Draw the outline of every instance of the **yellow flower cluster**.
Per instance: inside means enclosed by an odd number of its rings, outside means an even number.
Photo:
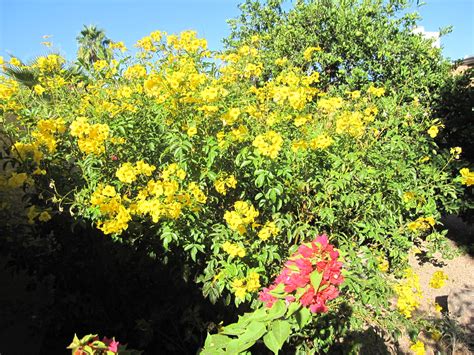
[[[230,188],[235,189],[237,184],[237,181],[234,175],[231,175],[225,178],[221,178],[217,179],[214,183],[214,186],[217,192],[225,196],[227,193],[227,188]]]
[[[436,271],[432,276],[429,283],[430,287],[437,289],[438,289],[444,286],[446,280],[448,280],[448,276],[442,271]]]
[[[125,45],[122,41],[118,41],[120,42],[114,42],[110,43],[109,47],[112,49],[117,49],[123,52],[127,51],[127,49]]]
[[[318,47],[310,47],[306,48],[304,52],[303,53],[303,57],[306,61],[310,61],[314,52],[321,51],[321,49],[318,45]]]
[[[413,351],[414,355],[426,355],[424,343],[419,340],[415,343],[414,343],[410,346],[410,350]]]
[[[52,153],[56,150],[57,140],[54,135],[57,134],[63,134],[66,130],[65,123],[63,119],[47,119],[43,120],[39,120],[37,124],[37,132],[32,132],[32,136],[36,139],[37,144],[46,146],[50,153]]]
[[[265,223],[265,224],[260,231],[259,230],[258,236],[262,241],[266,241],[267,240],[272,236],[277,236],[280,231],[279,229],[273,221],[269,221]]]
[[[203,50],[207,50],[207,41],[204,39],[197,38],[197,34],[196,31],[185,31],[181,32],[180,36],[173,35],[169,35],[167,39],[167,44],[172,47],[176,50],[183,50],[189,53],[189,54],[193,54]]]
[[[268,132],[258,135],[254,140],[252,145],[256,148],[259,153],[272,159],[275,159],[278,155],[278,154],[282,147],[283,139],[280,134],[274,131],[268,131]]]
[[[93,63],[93,67],[95,71],[101,71],[106,68],[109,67],[109,63],[105,60],[98,60]]]
[[[259,212],[249,203],[244,201],[236,201],[234,204],[234,211],[226,211],[224,215],[225,220],[231,229],[238,232],[242,235],[246,233],[246,227],[254,222],[257,217],[259,216]]]
[[[348,134],[355,137],[361,137],[365,131],[365,127],[362,113],[355,111],[357,112],[344,112],[340,114],[336,122],[336,133],[341,134],[347,133]]]
[[[258,89],[254,91],[257,96],[263,96],[265,94],[271,97],[274,102],[281,106],[288,104],[295,110],[302,110],[306,105],[319,90],[310,85],[319,81],[319,72],[314,72],[309,75],[304,76],[295,69],[294,68],[280,74],[276,79],[275,83],[271,82],[268,83],[263,87],[261,93]]]
[[[472,172],[468,169],[470,168],[464,168],[460,170],[461,178],[462,183],[468,186],[474,185],[474,172]]]
[[[36,219],[41,222],[45,222],[49,221],[52,217],[48,211],[41,211],[37,206],[33,205],[27,209],[28,224],[32,224],[35,222],[35,218]]]
[[[132,218],[129,210],[123,204],[127,200],[121,197],[116,191],[114,187],[110,185],[103,186],[99,185],[92,195],[90,201],[93,206],[97,206],[103,216],[107,217],[107,220],[98,222],[98,228],[106,234],[116,234],[120,233],[128,228],[128,223]]]
[[[235,256],[242,258],[246,255],[245,249],[239,245],[237,244],[226,241],[222,246],[222,249],[232,257],[237,257]]]
[[[35,163],[38,165],[43,157],[43,153],[39,150],[39,145],[37,142],[31,143],[16,142],[12,148],[12,152],[13,156],[21,160],[24,160],[28,158],[32,158]]]
[[[88,154],[92,154],[99,155],[105,151],[104,142],[108,138],[109,134],[109,126],[106,124],[91,124],[88,122],[86,117],[80,117],[70,124],[70,131],[71,135],[78,138],[78,144],[79,148],[83,153]]]
[[[166,36],[166,32],[157,31],[153,31],[149,36],[144,37],[138,41],[137,42],[135,46],[147,52],[157,51],[159,44],[164,36]]]
[[[383,88],[377,88],[371,85],[368,89],[367,92],[367,93],[376,97],[380,97],[384,95],[385,91],[385,89]]]
[[[93,206],[98,206],[101,213],[105,219],[97,225],[105,234],[118,234],[127,229],[128,223],[134,215],[149,216],[155,224],[162,218],[178,219],[184,207],[193,206],[193,200],[201,204],[206,203],[207,197],[195,182],[189,183],[186,189],[189,193],[184,191],[180,184],[187,174],[175,163],[168,165],[161,173],[162,179],[157,180],[153,179],[148,180],[145,187],[138,189],[136,196],[132,197],[128,195],[122,197],[116,192],[114,187],[109,185],[101,186],[93,193],[90,201]],[[138,175],[151,176],[156,167],[141,160],[134,164],[128,162],[121,165],[116,173],[117,178],[122,182],[129,184],[137,180]]]
[[[11,188],[17,188],[23,186],[23,184],[27,181],[28,177],[26,173],[20,173],[12,172],[10,177],[6,180],[6,185]]]
[[[162,178],[164,181],[168,181],[172,179],[173,177],[177,177],[180,180],[184,180],[186,176],[186,172],[181,168],[180,168],[178,164],[174,163],[173,163],[169,165],[162,171]]]
[[[116,172],[116,176],[121,182],[125,183],[130,184],[136,181],[138,175],[152,176],[151,175],[156,168],[156,167],[148,164],[141,160],[134,165],[129,162],[123,163]]]
[[[9,62],[10,65],[19,67],[20,65],[21,67],[21,63],[19,59],[15,57],[11,57],[10,61]]]
[[[420,231],[424,231],[435,225],[436,223],[435,219],[433,217],[429,217],[423,218],[425,217],[421,217],[416,220],[417,221],[409,222],[407,226],[409,230],[413,232]]]
[[[251,271],[246,278],[240,278],[232,280],[231,286],[236,297],[237,298],[243,300],[248,292],[253,292],[257,291],[261,286],[259,279],[259,275],[256,271]]]
[[[147,73],[146,68],[142,65],[138,64],[130,66],[126,69],[123,75],[126,79],[130,80],[139,79],[146,77]]]
[[[65,59],[60,56],[56,54],[51,54],[44,57],[39,57],[36,62],[35,65],[41,72],[54,72],[60,70],[62,66],[65,61]]]
[[[331,137],[324,133],[319,135],[312,139],[309,143],[310,148],[315,149],[320,149],[322,150],[327,148],[332,145],[334,141]]]
[[[386,273],[389,269],[390,265],[388,260],[386,257],[382,256],[378,256],[377,259],[377,266],[380,271]]]
[[[340,109],[343,105],[344,102],[342,98],[338,97],[333,97],[329,98],[322,98],[318,100],[317,105],[318,109],[325,113],[326,113],[330,114],[335,112]]]
[[[397,308],[406,318],[410,318],[412,316],[412,312],[420,305],[420,300],[423,298],[419,281],[419,276],[410,268],[405,271],[405,278],[399,284],[395,285],[394,289],[398,296],[397,303]]]
[[[10,99],[11,97],[17,93],[19,89],[19,85],[18,84],[15,80],[7,78],[4,76],[0,76],[0,100],[4,100],[6,101]],[[0,105],[0,109],[2,106],[4,105]]]

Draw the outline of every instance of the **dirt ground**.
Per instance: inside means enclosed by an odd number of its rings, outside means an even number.
[[[450,216],[443,221],[449,231],[450,243],[458,255],[451,260],[442,259],[439,255],[435,263],[425,261],[420,254],[412,254],[409,259],[411,267],[419,276],[420,284],[423,294],[423,299],[418,311],[425,317],[432,317],[441,321],[449,331],[443,336],[442,341],[434,341],[429,334],[423,334],[419,337],[425,344],[426,355],[451,354],[459,355],[474,354],[472,347],[474,343],[474,257],[473,253],[474,233],[473,226],[466,225],[458,217]],[[448,277],[443,287],[436,289],[430,287],[429,282],[435,271],[443,271]],[[400,345],[405,353],[412,353],[409,349],[410,344],[408,338],[400,339]],[[441,314],[435,311],[434,301],[443,307]]]

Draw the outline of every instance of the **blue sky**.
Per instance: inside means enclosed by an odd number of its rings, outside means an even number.
[[[221,49],[221,39],[229,34],[229,28],[225,20],[238,16],[239,12],[237,6],[240,0],[0,0],[0,55],[8,58],[9,54],[17,56],[24,61],[49,51],[40,44],[43,35],[51,35],[56,49],[69,58],[73,58],[77,49],[75,39],[84,24],[94,24],[106,30],[108,37],[116,41],[123,40],[128,47],[132,47],[137,40],[154,30],[158,29],[173,33],[188,29],[198,30],[199,35],[207,39],[211,49]],[[474,0],[426,0],[427,4],[418,10],[424,18],[420,24],[428,31],[436,31],[441,27],[453,25],[453,32],[442,39],[444,55],[453,59],[463,58],[468,55],[474,55]]]

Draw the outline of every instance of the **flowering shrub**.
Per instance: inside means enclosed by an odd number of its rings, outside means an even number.
[[[322,235],[317,238],[308,245],[303,244],[298,248],[298,252],[292,255],[290,259],[285,263],[285,267],[272,285],[268,288],[264,288],[260,294],[259,299],[265,302],[267,307],[271,307],[277,299],[283,296],[287,302],[299,302],[303,306],[309,308],[312,313],[323,313],[328,311],[326,301],[331,300],[338,296],[339,292],[337,288],[344,280],[341,274],[342,263],[337,260],[339,253],[335,251],[333,246],[328,244],[328,240],[326,235]]]
[[[104,337],[101,341],[97,334],[89,334],[80,339],[75,334],[73,341],[67,348],[72,350],[72,355],[112,355],[116,354],[125,355],[141,354],[141,352],[134,350],[130,350],[124,345],[122,345],[113,338],[111,339]]]
[[[312,313],[324,313],[329,311],[326,302],[338,297],[339,292],[338,288],[344,280],[341,271],[342,264],[339,260],[339,252],[329,243],[326,235],[317,236],[312,242],[301,244],[296,252],[289,258],[280,274],[271,286],[262,290],[259,299],[265,303],[251,313],[247,313],[239,318],[238,322],[223,327],[218,334],[208,335],[201,354],[232,353],[239,353],[250,348],[262,337],[267,348],[277,354],[293,332],[301,331],[310,321]]]
[[[208,51],[206,41],[190,30],[174,36],[158,31],[137,41],[138,53],[134,58],[118,45],[111,60],[100,59],[75,74],[63,58],[53,53],[30,64],[1,62],[3,67],[19,66],[34,73],[38,83],[29,87],[1,75],[0,80],[1,139],[5,165],[0,182],[1,195],[25,194],[23,214],[33,223],[67,214],[94,226],[112,239],[143,249],[152,254],[179,249],[183,275],[202,286],[202,292],[211,302],[256,308],[261,285],[268,285],[278,272],[281,261],[291,256],[279,277],[259,297],[274,309],[287,309],[280,297],[328,321],[311,323],[314,330],[321,326],[320,343],[304,328],[300,334],[304,340],[294,347],[325,349],[350,330],[355,331],[375,322],[389,331],[397,331],[397,317],[389,301],[393,291],[388,273],[399,273],[406,265],[408,250],[418,243],[425,243],[428,251],[443,250],[444,232],[438,223],[442,211],[454,212],[459,207],[456,198],[463,190],[462,183],[469,185],[469,170],[454,182],[446,168],[456,166],[460,150],[441,150],[431,136],[440,122],[431,119],[427,108],[416,97],[402,100],[388,88],[366,82],[356,89],[341,92],[324,84],[330,80],[318,65],[318,56],[326,52],[324,46],[301,49],[306,65],[297,67],[280,56],[271,76],[264,75],[269,58],[261,48],[263,39],[255,35],[240,46],[221,53]],[[353,315],[344,329],[325,333],[326,329],[336,329],[337,322],[326,313],[327,303],[341,292]],[[1,223],[9,223],[14,203],[3,198]],[[307,237],[321,231],[330,234],[337,253],[323,236],[307,245]],[[337,255],[344,257],[347,273],[342,278]],[[340,292],[336,287],[345,279]],[[281,322],[277,327],[289,328]]]

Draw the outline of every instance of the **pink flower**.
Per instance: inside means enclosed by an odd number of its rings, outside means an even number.
[[[108,350],[113,352],[115,353],[119,352],[118,351],[119,342],[115,341],[115,339],[114,338],[110,339],[104,336],[102,340],[103,343],[108,346]]]
[[[259,295],[259,299],[264,302],[267,307],[272,307],[277,298],[270,294],[271,290],[281,284],[283,285],[285,303],[288,305],[297,300],[293,292],[297,291],[303,293],[299,300],[302,306],[309,308],[312,313],[320,313],[327,312],[328,308],[325,302],[336,298],[339,294],[338,286],[345,280],[341,274],[342,263],[337,261],[339,254],[329,242],[327,235],[321,235],[316,238],[310,243],[306,243],[299,246],[297,252],[291,256],[285,264],[283,269],[274,282],[269,288],[264,288]],[[311,283],[311,274],[315,271],[323,275],[317,290],[316,291]]]

